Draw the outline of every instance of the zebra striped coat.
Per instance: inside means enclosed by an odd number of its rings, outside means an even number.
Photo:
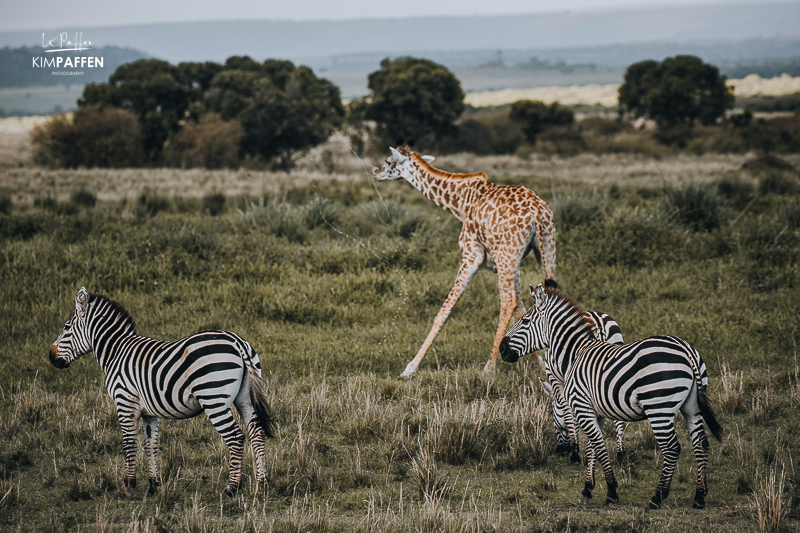
[[[552,400],[552,416],[557,438],[557,452],[571,455],[570,460],[574,463],[580,463],[578,432],[571,412],[563,395],[563,379],[559,380],[551,372],[547,363],[548,359],[546,355],[543,360],[548,382],[540,380],[544,391]],[[607,314],[588,311],[587,314],[594,324],[594,333],[597,339],[612,344],[620,344],[624,342],[618,323]],[[623,438],[624,422],[617,420],[614,421],[616,433],[616,453],[619,461],[624,455],[624,442]],[[600,423],[604,427],[604,418]]]
[[[49,356],[51,363],[58,368],[66,368],[80,356],[92,350],[105,374],[105,386],[115,404],[123,435],[123,449],[125,457],[124,485],[135,488],[139,419],[143,422],[144,445],[149,467],[149,492],[153,493],[160,482],[156,461],[159,418],[186,419],[205,412],[228,447],[231,455],[228,480],[225,493],[232,496],[238,489],[241,481],[242,460],[245,437],[232,413],[232,406],[236,406],[247,428],[256,461],[257,479],[260,485],[267,482],[265,459],[265,437],[274,437],[274,425],[267,402],[258,355],[246,341],[234,333],[223,331],[207,331],[169,342],[136,335],[133,319],[121,306],[105,297],[89,294],[83,287],[76,296],[75,307],[66,322],[63,330],[50,349]]]
[[[654,337],[622,345],[605,344],[595,338],[587,315],[575,302],[552,289],[545,289],[540,285],[535,289],[531,288],[534,303],[518,323],[513,326],[502,342],[500,352],[505,361],[514,362],[527,353],[549,347],[548,364],[551,370],[564,376],[564,393],[578,425],[587,435],[587,447],[592,447],[583,496],[590,499],[594,485],[594,459],[599,460],[603,468],[608,489],[606,502],[618,502],[617,485],[604,443],[598,417],[628,421],[649,420],[664,459],[662,474],[649,506],[658,509],[663,499],[667,497],[680,450],[674,426],[675,415],[679,410],[685,418],[698,467],[694,507],[704,508],[707,491],[706,474],[709,444],[705,433],[704,420],[714,437],[721,439],[722,430],[706,395],[708,380],[706,368],[698,352],[685,341],[677,337],[666,336]]]

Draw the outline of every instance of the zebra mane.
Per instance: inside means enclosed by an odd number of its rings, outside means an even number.
[[[135,322],[130,314],[122,305],[111,299],[105,296],[92,294],[90,297],[90,303],[106,304],[111,311],[111,312],[120,317],[121,320],[124,325],[129,326],[131,332],[135,334],[136,326]]]
[[[577,316],[580,324],[587,334],[595,338],[599,338],[595,333],[598,328],[598,326],[588,313],[580,307],[578,303],[570,297],[562,292],[558,289],[549,286],[545,291],[549,298],[556,300],[560,308],[566,309],[569,313]]]

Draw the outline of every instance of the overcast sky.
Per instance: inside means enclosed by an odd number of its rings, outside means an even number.
[[[768,2],[755,0],[404,0],[398,3],[372,0],[283,0],[279,1],[239,0],[224,0],[213,2],[205,2],[194,0],[131,0],[124,2],[104,0],[83,0],[77,3],[60,0],[2,0],[0,31],[35,31],[140,24],[225,20],[310,20],[430,16],[441,15],[497,15],[521,13],[579,11],[604,11],[616,9],[689,5],[730,4],[757,4]],[[768,0],[769,3],[796,3],[800,0]]]

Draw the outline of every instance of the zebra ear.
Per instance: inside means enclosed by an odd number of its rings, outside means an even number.
[[[76,310],[81,318],[85,317],[86,310],[88,306],[89,296],[88,292],[86,290],[83,286],[77,293],[75,302],[76,304]]]
[[[552,387],[551,385],[540,378],[538,378],[545,393],[548,397],[552,398],[553,396],[553,392]]]
[[[542,284],[538,284],[535,289],[531,287],[531,293],[534,300],[534,304],[539,308],[543,307],[546,301],[546,297],[545,290]]]

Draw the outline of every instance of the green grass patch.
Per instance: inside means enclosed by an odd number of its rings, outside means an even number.
[[[620,504],[580,498],[585,471],[556,454],[548,400],[537,383],[544,371],[532,356],[483,375],[499,311],[496,276],[484,270],[475,277],[413,378],[398,377],[424,339],[453,282],[459,261],[457,221],[402,184],[386,184],[378,198],[367,186],[349,187],[333,180],[257,196],[223,195],[210,184],[205,196],[168,196],[149,189],[128,200],[105,201],[80,184],[60,201],[44,196],[32,204],[4,203],[0,213],[0,436],[0,529],[40,530],[161,531],[391,531],[736,530],[793,530],[800,524],[800,485],[794,459],[800,452],[800,433],[793,421],[800,405],[797,315],[800,311],[800,197],[791,177],[753,177],[744,171],[701,177],[703,185],[643,187],[622,181],[589,187],[570,183],[554,194],[544,177],[515,173],[512,181],[536,187],[551,202],[557,217],[558,282],[584,308],[612,314],[628,340],[659,334],[676,334],[695,344],[709,368],[709,392],[726,432],[722,443],[711,442],[708,509],[693,511],[694,461],[684,424],[677,420],[682,453],[670,496],[660,512],[644,510],[660,475],[661,459],[647,422],[627,425],[625,458],[613,464],[619,483]],[[121,433],[97,363],[90,354],[63,372],[50,366],[46,357],[81,286],[119,301],[132,313],[141,334],[169,340],[211,327],[237,331],[258,350],[280,431],[267,445],[268,490],[257,491],[251,452],[246,452],[244,489],[233,500],[220,495],[227,478],[227,450],[205,417],[161,424],[159,464],[164,482],[155,496],[145,497],[145,460],[140,449],[138,489],[123,489]],[[542,280],[532,255],[522,264],[522,286]],[[596,168],[588,159],[581,173],[590,181]]]

